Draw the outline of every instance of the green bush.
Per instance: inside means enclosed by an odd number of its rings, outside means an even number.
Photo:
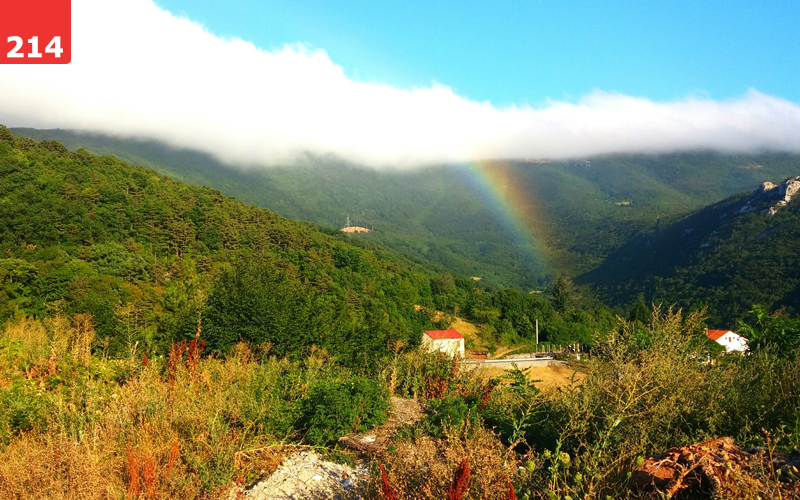
[[[474,401],[469,401],[457,396],[450,396],[441,400],[432,400],[429,402],[431,406],[436,412],[431,418],[429,423],[430,427],[429,433],[436,437],[445,437],[445,428],[449,426],[460,428],[468,421],[472,424],[471,429],[479,427],[480,423],[479,412]]]
[[[360,433],[387,422],[388,393],[377,381],[356,377],[346,381],[321,381],[312,387],[307,398],[301,401],[301,416],[299,424],[300,428],[305,431],[305,440],[312,445],[326,446],[334,442],[340,437],[348,433]]]
[[[16,435],[20,432],[27,432],[35,430],[45,430],[47,423],[45,416],[47,414],[48,404],[42,397],[30,393],[31,391],[16,386],[0,393],[0,438],[4,443],[8,443],[12,435]]]

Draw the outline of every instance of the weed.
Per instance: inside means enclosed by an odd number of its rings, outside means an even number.
[[[461,500],[468,487],[468,484],[470,475],[470,471],[468,459],[465,458],[456,470],[454,476],[453,481],[448,489],[448,500]]]

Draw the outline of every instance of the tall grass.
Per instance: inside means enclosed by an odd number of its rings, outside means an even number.
[[[512,375],[512,383],[491,392],[489,397],[475,397],[477,382],[461,371],[457,373],[441,358],[411,354],[398,357],[385,369],[400,394],[423,398],[445,415],[455,415],[451,398],[461,398],[464,408],[476,418],[465,417],[458,421],[462,426],[479,425],[494,432],[496,446],[517,452],[507,455],[507,463],[522,466],[509,472],[520,498],[639,498],[628,487],[627,476],[648,456],[713,437],[730,436],[742,446],[765,445],[762,428],[779,434],[784,447],[797,449],[800,444],[800,357],[779,356],[772,347],[746,356],[724,356],[715,363],[707,363],[703,311],[689,313],[656,307],[650,326],[621,321],[595,355],[580,368],[587,373],[581,384],[568,383],[556,390],[541,392],[531,387],[521,372]],[[437,471],[413,458],[430,444],[422,440],[387,458],[386,469],[398,498],[446,498],[444,486],[445,471]],[[469,498],[504,498],[497,480],[488,491],[468,489]],[[471,443],[481,456],[493,456],[492,445]],[[434,442],[437,449],[454,447],[452,435]],[[428,420],[425,440],[442,434],[429,426],[436,418]],[[437,477],[438,490],[429,485]],[[453,470],[455,462],[444,461]],[[414,468],[404,464],[416,460]]]
[[[376,384],[341,368],[325,351],[312,348],[301,362],[268,357],[269,346],[238,345],[226,359],[203,357],[201,338],[173,346],[167,357],[110,359],[91,351],[94,333],[90,316],[56,317],[41,322],[25,318],[5,325],[0,335],[0,498],[72,499],[115,498],[123,499],[217,498],[232,486],[257,479],[263,470],[274,470],[283,446],[301,443],[334,443],[338,435],[382,422],[386,393],[425,401],[439,413],[432,418],[400,430],[388,452],[376,464],[368,498],[438,499],[456,496],[463,499],[552,498],[596,499],[637,497],[627,487],[627,475],[648,455],[712,437],[730,436],[743,445],[764,445],[764,428],[786,448],[800,447],[800,358],[768,348],[744,357],[728,356],[714,364],[704,363],[702,314],[657,309],[649,328],[621,321],[597,355],[583,364],[584,381],[541,392],[532,387],[522,372],[511,373],[508,385],[489,385],[442,355],[397,351],[384,362]],[[349,408],[319,408],[332,402]]]
[[[7,325],[0,336],[0,375],[2,382],[0,414],[0,498],[215,498],[233,483],[253,480],[262,468],[257,450],[301,440],[304,433],[296,425],[300,417],[300,403],[319,381],[347,378],[323,352],[312,353],[302,363],[268,358],[255,363],[247,345],[238,346],[233,355],[223,359],[199,358],[200,342],[173,347],[171,357],[146,360],[106,360],[86,356],[86,344],[93,332],[87,318],[57,318],[49,323],[25,319]]]
[[[775,352],[768,350],[743,357],[726,358],[715,364],[705,364],[701,339],[704,334],[702,313],[682,314],[678,311],[655,308],[653,324],[645,331],[635,325],[623,321],[597,356],[587,364],[587,376],[579,388],[568,386],[546,396],[532,417],[528,435],[531,447],[522,488],[529,498],[549,498],[569,496],[576,498],[624,498],[633,495],[627,488],[627,476],[647,456],[712,437],[731,436],[741,445],[764,444],[762,428],[776,430],[784,436],[800,436],[799,404],[800,384],[798,359],[781,363]]]

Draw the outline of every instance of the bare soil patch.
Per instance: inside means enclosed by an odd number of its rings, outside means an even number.
[[[386,423],[364,434],[344,436],[338,440],[349,448],[353,450],[372,455],[382,456],[386,453],[387,448],[394,436],[398,427],[409,425],[413,425],[422,420],[432,413],[430,408],[416,400],[392,397],[391,402],[392,412]]]
[[[456,317],[434,309],[432,320],[435,322],[446,320],[450,322],[448,329],[453,329],[461,333],[470,344],[475,351],[484,351],[488,350],[488,346],[483,341],[481,337],[481,331],[480,327],[461,318]],[[413,309],[416,311],[424,310],[430,312],[427,308],[416,304]]]

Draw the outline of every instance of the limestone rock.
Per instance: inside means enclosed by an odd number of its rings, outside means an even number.
[[[303,500],[312,499],[341,500],[361,497],[361,491],[369,476],[368,468],[363,464],[354,468],[324,460],[319,454],[309,451],[299,451],[288,457],[278,469],[267,477],[244,488],[236,488],[227,495],[229,500],[240,498],[246,500]]]
[[[800,193],[800,176],[796,176],[788,179],[779,184],[777,184],[767,181],[763,182],[760,187],[753,191],[747,200],[764,200],[771,201],[775,200],[778,202],[771,207],[762,211],[761,213],[766,213],[771,216],[776,214],[780,208],[787,205],[796,196]],[[746,213],[750,211],[750,201],[738,211],[738,213]]]

